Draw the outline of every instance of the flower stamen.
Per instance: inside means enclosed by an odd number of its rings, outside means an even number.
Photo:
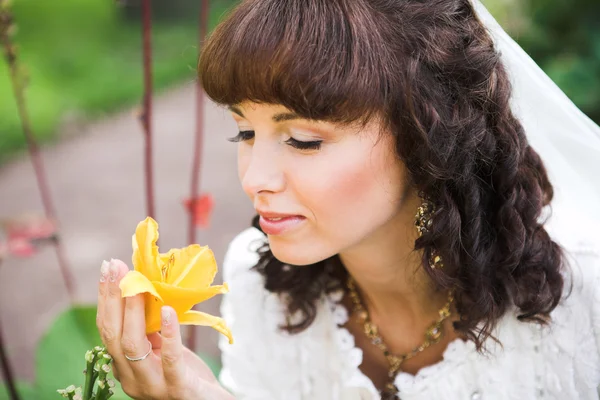
[[[169,268],[175,264],[175,255],[173,254],[171,254],[166,264],[162,267],[161,272],[163,280],[164,281],[166,282],[168,276]]]

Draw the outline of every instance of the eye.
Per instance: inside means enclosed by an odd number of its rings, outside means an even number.
[[[284,142],[294,148],[301,150],[316,150],[320,149],[323,140],[315,141],[300,141],[293,138],[289,138]],[[240,131],[237,136],[227,139],[228,141],[233,142],[238,142],[249,141],[255,138],[255,131],[251,130],[247,130],[245,131]]]
[[[233,142],[237,142],[248,141],[253,139],[255,135],[255,131],[251,130],[247,130],[245,131],[240,131],[237,136],[230,138],[227,139],[228,141]]]
[[[320,149],[322,142],[321,140],[317,141],[299,141],[293,138],[290,138],[284,142],[297,149],[302,150],[316,150]]]

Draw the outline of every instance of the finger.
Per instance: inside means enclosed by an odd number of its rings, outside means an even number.
[[[147,336],[148,341],[152,344],[152,348],[156,350],[161,348],[162,344],[162,338],[160,334],[161,333],[155,332],[148,335]]]
[[[201,358],[197,356],[194,352],[183,346],[183,359],[186,365],[191,366],[194,370],[202,372],[202,376],[208,377],[211,382],[216,380],[212,371],[204,362]],[[161,355],[162,337],[158,331],[147,336],[149,340],[152,344],[155,354]]]
[[[192,351],[184,347],[184,352],[183,357],[185,361],[185,364],[189,366],[192,370],[196,371],[201,378],[208,383],[212,383],[217,382],[217,379],[210,367],[196,354]]]
[[[112,372],[115,379],[116,380],[120,382],[121,381],[120,376],[120,372],[118,368],[114,363],[112,367]]]
[[[96,319],[96,325],[100,333],[102,329],[105,306],[105,300],[107,289],[107,283],[109,271],[109,264],[107,261],[103,261],[100,268],[100,276],[98,288],[97,312]]]
[[[131,362],[130,366],[135,376],[139,379],[155,382],[156,373],[151,362],[154,356],[158,362],[158,358],[151,352],[152,346],[146,336],[146,328],[144,308],[144,296],[141,294],[125,298],[125,307],[123,323],[123,330],[121,340],[121,348],[124,355],[130,358],[138,358],[144,356],[150,351],[150,354],[143,360]]]
[[[165,380],[170,387],[177,387],[184,384],[185,370],[185,364],[183,358],[183,348],[179,323],[174,309],[168,306],[161,307],[161,334],[162,338],[161,353],[163,372]]]
[[[101,337],[106,349],[113,358],[115,364],[120,371],[121,375],[125,374],[128,368],[127,361],[123,356],[120,344],[122,329],[125,302],[121,295],[121,291],[119,287],[120,279],[128,272],[128,268],[121,260],[111,260],[109,264],[109,269],[108,280],[106,283],[106,290],[102,320]]]

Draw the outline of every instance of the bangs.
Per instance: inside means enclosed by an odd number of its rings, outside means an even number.
[[[241,2],[217,27],[206,41],[199,60],[198,70],[200,82],[206,93],[215,103],[228,106],[248,101],[269,104],[280,104],[304,118],[344,124],[359,122],[366,123],[374,116],[383,112],[391,78],[389,52],[375,21],[383,16],[374,17],[372,10],[366,9],[363,3],[349,0],[249,0]]]

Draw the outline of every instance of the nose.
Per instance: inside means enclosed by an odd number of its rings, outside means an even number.
[[[261,194],[282,192],[285,188],[285,175],[283,171],[278,152],[276,148],[270,148],[268,144],[261,145],[257,140],[254,145],[242,158],[240,164],[241,181],[243,189],[249,197],[253,198],[257,195]]]

